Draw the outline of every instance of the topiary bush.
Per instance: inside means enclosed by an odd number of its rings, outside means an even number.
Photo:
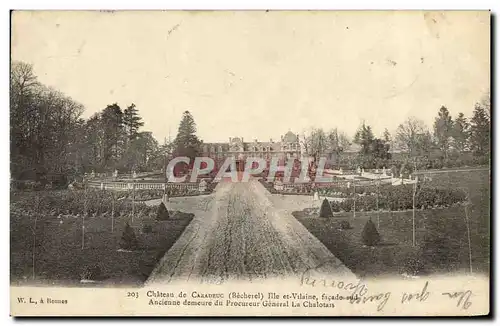
[[[333,214],[332,209],[328,200],[325,198],[322,203],[320,210],[319,216],[324,218],[333,217]]]
[[[168,211],[163,202],[162,201],[158,207],[157,214],[156,220],[168,220],[170,217],[170,215]]]
[[[374,246],[380,243],[381,237],[380,239],[380,235],[378,232],[374,223],[373,223],[370,218],[365,225],[361,235],[363,244],[367,245],[368,246]]]
[[[120,247],[121,249],[130,250],[134,250],[138,248],[138,241],[136,237],[135,233],[132,227],[127,223],[123,232],[120,243]]]

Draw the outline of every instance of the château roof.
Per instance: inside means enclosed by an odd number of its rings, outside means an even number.
[[[298,141],[298,137],[293,132],[289,131],[284,135],[283,140],[283,141],[288,142],[296,142]]]

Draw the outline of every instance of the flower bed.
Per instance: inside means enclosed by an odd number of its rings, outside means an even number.
[[[456,204],[463,203],[466,199],[466,193],[461,189],[454,189],[439,187],[429,187],[423,187],[418,189],[415,198],[415,207],[421,209],[440,207],[450,207]],[[413,186],[409,185],[395,186],[382,187],[379,189],[378,202],[378,210],[398,211],[413,209]],[[377,197],[376,193],[371,192],[358,194],[356,198],[356,211],[373,211],[377,209]],[[330,203],[334,212],[350,212],[354,207],[354,199],[351,197],[339,202],[332,201]]]
[[[124,197],[125,193],[115,193],[111,191],[105,191],[89,189],[86,191],[83,190],[73,191],[31,192],[19,194],[13,193],[11,196],[11,211],[26,214],[34,212],[55,216],[62,215],[72,215],[76,216],[81,215],[85,212],[90,216],[103,215],[107,215],[111,216],[111,211],[116,216],[131,214],[133,204],[136,215],[151,215],[155,213],[156,207],[151,207],[139,202],[133,203]]]
[[[373,211],[377,210],[377,192],[378,194],[378,210],[397,211],[407,210],[413,208],[413,185],[402,185],[398,186],[386,185],[382,185],[378,187],[375,185],[364,186],[345,188],[338,187],[325,189],[317,189],[319,196],[324,197],[330,197],[342,198],[343,200],[330,202],[333,212],[351,212],[354,208],[354,189],[356,194],[356,211]],[[466,202],[466,194],[462,189],[431,186],[418,186],[415,200],[415,207],[419,209],[434,208],[443,208]],[[315,191],[310,184],[302,185],[294,189],[286,189],[279,191],[274,188],[273,184],[264,180],[259,180],[267,190],[274,194],[308,195],[312,195]]]

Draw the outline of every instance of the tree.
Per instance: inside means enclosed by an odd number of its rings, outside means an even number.
[[[126,153],[135,159],[134,164],[144,168],[149,168],[153,159],[157,164],[159,153],[158,144],[151,134],[146,132],[142,133],[139,130],[143,123],[133,103],[123,112],[117,103],[109,105],[100,112],[93,115],[87,120],[81,118],[84,106],[57,90],[39,83],[32,66],[26,63],[13,61],[11,65],[10,84],[10,131],[11,173],[15,179],[34,172],[38,175],[54,172],[65,174],[76,174],[91,170],[112,170],[120,166]]]
[[[11,66],[10,87],[10,125],[11,173],[15,176],[27,169],[40,170],[44,172],[49,171],[65,172],[75,167],[75,160],[78,156],[81,134],[82,119],[80,117],[83,111],[83,106],[55,89],[49,88],[39,83],[31,65],[21,62],[14,61]]]
[[[397,145],[407,150],[410,157],[414,157],[426,152],[430,134],[427,129],[424,122],[414,117],[409,117],[405,122],[399,125],[396,131],[395,141]]]
[[[84,166],[88,167],[89,169],[93,170],[103,165],[103,159],[104,137],[103,129],[101,123],[101,117],[100,113],[94,113],[86,122],[84,128],[84,140],[85,144],[84,151]]]
[[[470,121],[470,142],[471,148],[473,152],[476,156],[489,156],[490,150],[490,106],[483,101],[482,103],[476,103],[474,111],[473,116]]]
[[[138,248],[138,241],[136,237],[135,233],[132,227],[131,227],[128,222],[125,226],[121,239],[120,244],[120,248],[126,250],[133,250]]]
[[[392,140],[391,135],[386,127],[384,130],[383,136],[383,140],[385,143],[390,144]]]
[[[373,223],[371,219],[369,219],[365,225],[362,232],[362,239],[363,243],[367,246],[374,246],[378,244],[379,244],[381,239],[379,234],[374,223]]]
[[[101,126],[103,130],[103,162],[104,167],[114,167],[120,158],[124,151],[124,139],[126,135],[123,126],[123,112],[116,102],[113,104],[108,106],[102,111],[101,118]]]
[[[135,139],[137,137],[140,127],[144,126],[144,122],[142,122],[142,118],[139,116],[138,111],[134,103],[133,103],[124,110],[123,115],[123,122],[128,139],[131,140]]]
[[[391,159],[390,144],[379,138],[372,139],[370,146],[370,151],[371,165],[375,165],[378,168],[388,165],[387,161]]]
[[[156,219],[162,221],[164,220],[168,220],[170,217],[169,212],[166,207],[163,201],[162,201],[158,207]]]
[[[332,209],[328,200],[325,198],[322,203],[320,210],[319,216],[324,218],[333,217],[333,214]]]
[[[434,135],[437,141],[437,145],[438,145],[444,157],[447,159],[450,145],[450,140],[453,134],[453,122],[452,118],[449,113],[448,109],[443,105],[438,112],[438,117],[435,118],[434,127]]]
[[[387,164],[386,160],[390,159],[390,152],[389,154],[390,145],[383,140],[375,137],[370,126],[367,126],[364,122],[357,131],[354,138],[354,142],[361,146],[360,152],[358,154],[357,160],[358,164],[366,168],[370,168],[384,166]]]
[[[200,148],[201,142],[196,135],[196,125],[192,116],[188,110],[183,113],[182,119],[179,126],[177,135],[174,141],[174,148],[175,146],[174,155],[177,156],[184,156],[190,158],[192,162],[199,152]]]
[[[338,135],[338,140],[342,151],[344,151],[348,149],[351,145],[351,142],[349,138],[345,132],[339,132]]]
[[[453,139],[453,145],[455,149],[459,152],[463,152],[467,147],[469,139],[470,131],[470,127],[469,123],[463,113],[460,112],[454,122],[453,125],[452,135]]]
[[[361,149],[360,154],[365,155],[371,154],[370,153],[372,143],[375,138],[372,131],[370,126],[367,126],[364,121],[361,126],[358,129],[354,137],[354,143],[355,143],[361,146]]]
[[[311,128],[308,135],[305,136],[304,142],[304,146],[306,150],[307,154],[312,155],[316,162],[321,155],[326,153],[328,149],[328,138],[324,130],[320,128]]]
[[[151,163],[156,159],[159,154],[159,148],[158,143],[154,137],[153,137],[151,132],[139,132],[135,138],[129,142],[128,146],[120,162],[120,166],[122,166],[128,170],[133,170],[146,171],[151,169]]]

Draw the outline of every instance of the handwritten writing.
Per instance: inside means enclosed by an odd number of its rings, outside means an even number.
[[[471,290],[467,290],[465,291],[447,292],[443,292],[442,295],[447,297],[450,299],[456,299],[457,301],[457,307],[458,307],[464,310],[467,310],[472,304],[471,300],[472,292]]]

